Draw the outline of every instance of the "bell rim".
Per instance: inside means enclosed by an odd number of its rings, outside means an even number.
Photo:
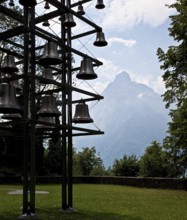
[[[98,77],[97,74],[81,73],[78,73],[76,76],[76,78],[84,80],[89,80],[96,79]]]
[[[96,5],[95,8],[100,9],[106,8],[105,7],[105,5]]]
[[[29,7],[34,7],[36,4],[37,6],[37,4],[36,0],[35,0],[32,2],[26,1],[24,0],[19,0],[19,3],[24,6]],[[27,5],[26,3],[27,2]],[[24,5],[24,3],[25,3],[25,4]]]
[[[0,113],[6,114],[7,112],[7,114],[12,113],[21,113],[24,111],[20,108],[14,108],[16,107],[13,108],[9,105],[2,107],[0,105]]]
[[[89,118],[82,119],[81,117],[81,119],[77,118],[73,118],[72,121],[74,123],[82,123],[80,124],[85,123],[92,123],[93,121],[93,119]]]
[[[107,41],[103,42],[105,41],[101,42],[98,42],[96,40],[93,44],[95,45],[93,46],[103,47],[108,45]]]
[[[62,115],[61,114],[60,112],[50,112],[52,113],[45,111],[47,112],[44,111],[42,112],[37,112],[38,117],[39,116],[48,117],[52,116],[50,117],[54,117],[58,115]]]
[[[6,73],[17,72],[20,70],[16,67],[2,67],[4,66],[0,67],[0,71],[1,71]]]
[[[60,64],[62,62],[61,59],[60,59],[56,57],[43,57],[45,58],[40,58],[39,63],[39,64],[43,66],[56,65]]]

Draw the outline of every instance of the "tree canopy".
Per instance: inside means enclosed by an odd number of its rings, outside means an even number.
[[[174,171],[172,175],[177,176],[185,176],[187,168],[187,115],[187,58],[186,60],[187,54],[187,0],[175,0],[177,1],[173,4],[168,7],[176,9],[176,14],[170,16],[171,22],[169,29],[169,35],[174,39],[175,45],[170,46],[166,52],[165,52],[159,47],[157,53],[159,61],[162,63],[161,67],[164,71],[163,78],[166,88],[166,92],[163,94],[164,100],[166,103],[166,107],[170,109],[171,122],[169,123],[168,134],[164,141],[164,148],[166,149],[167,155],[171,162],[173,166],[173,171]]]

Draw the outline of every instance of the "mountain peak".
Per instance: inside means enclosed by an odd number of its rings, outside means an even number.
[[[114,82],[131,82],[131,79],[128,73],[126,72],[122,72],[118,74],[117,74],[115,78]]]

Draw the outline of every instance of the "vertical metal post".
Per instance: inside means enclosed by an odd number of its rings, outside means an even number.
[[[28,89],[29,85],[28,80],[28,46],[29,38],[28,33],[24,33],[24,89],[24,110],[23,121],[24,119],[23,134],[24,138],[23,139],[23,211],[22,209],[23,213],[24,214],[28,212],[28,198],[29,189],[28,174],[28,167],[29,153],[28,134],[28,105],[29,93]],[[24,26],[28,28],[28,8],[26,7],[24,7]]]
[[[65,88],[62,92],[62,132],[62,170],[63,168],[62,173],[62,210],[66,210],[67,208],[67,157],[66,138],[66,92]],[[65,53],[63,52],[63,48],[61,48],[62,52],[62,86],[66,84],[66,67],[65,58],[66,60]],[[65,42],[66,32],[66,30],[63,24],[64,16],[63,14],[61,17],[61,32],[62,46]],[[65,4],[65,0],[61,0],[61,4]]]
[[[35,214],[35,192],[36,172],[36,164],[36,143],[35,124],[36,118],[35,95],[35,48],[35,39],[34,30],[35,26],[34,22],[35,18],[35,7],[33,7],[29,10],[31,10],[30,17],[30,42],[31,40],[30,49],[30,56],[31,54],[30,65],[31,74],[30,83],[30,129],[31,129],[30,136],[30,183],[30,203],[31,213],[34,214]]]
[[[71,209],[73,208],[73,203],[72,194],[73,188],[72,167],[72,161],[73,163],[72,156],[72,149],[73,145],[72,140],[72,91],[73,90],[69,89],[68,94],[68,208]],[[71,71],[72,67],[72,55],[71,51],[68,51],[68,65],[67,70],[68,68],[68,73],[67,84],[71,87],[72,85],[72,75]],[[71,48],[71,29],[69,26],[67,29],[67,43],[70,48]],[[71,4],[71,0],[67,0],[67,5],[70,9]]]

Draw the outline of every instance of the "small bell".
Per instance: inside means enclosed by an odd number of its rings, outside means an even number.
[[[74,22],[73,15],[71,13],[67,13],[66,15],[65,13],[65,18],[64,23],[63,21],[64,26],[71,28],[71,27],[75,27],[76,25],[75,20]]]
[[[0,71],[7,73],[18,72],[18,68],[17,68],[15,63],[14,56],[10,55],[7,55],[7,57],[6,55],[3,63],[1,67],[0,66]]]
[[[48,1],[46,1],[44,7],[46,9],[50,9],[50,7]]]
[[[48,20],[45,20],[42,24],[43,26],[48,27],[50,26],[50,24]]]
[[[12,7],[15,5],[13,0],[10,0],[9,2],[9,6]]]
[[[82,5],[83,4],[79,4],[77,14],[82,15],[86,14],[85,13],[84,9]]]
[[[40,64],[44,66],[52,65],[56,65],[61,63],[61,59],[59,57],[56,44],[54,42],[50,41],[45,45],[43,54],[39,61],[39,65]]]
[[[89,113],[88,106],[89,105],[85,104],[85,102],[82,102],[76,105],[75,114],[72,120],[73,123],[92,123],[93,121],[94,120],[90,117]]]
[[[106,7],[105,6],[103,3],[103,0],[97,0],[97,3],[95,7],[98,9],[102,9]]]
[[[29,7],[33,7],[37,4],[36,0],[19,0],[19,3],[24,6]]]
[[[43,79],[40,79],[40,83],[46,84],[50,84],[53,82],[46,82],[45,78],[46,79],[48,79],[53,80],[52,71],[51,69],[47,68],[45,68],[42,75]]]
[[[57,108],[56,101],[55,97],[52,95],[46,95],[42,97],[42,105],[38,112],[37,111],[37,115],[46,116],[56,116],[61,114],[58,110]]]
[[[106,40],[105,39],[104,33],[100,31],[98,33],[97,31],[96,40],[93,44],[96,46],[101,47],[109,45],[108,44]]]
[[[81,65],[79,73],[75,76],[79,79],[87,80],[91,80],[97,78],[97,74],[94,72],[92,62],[87,56],[86,58],[85,58],[81,61]]]

